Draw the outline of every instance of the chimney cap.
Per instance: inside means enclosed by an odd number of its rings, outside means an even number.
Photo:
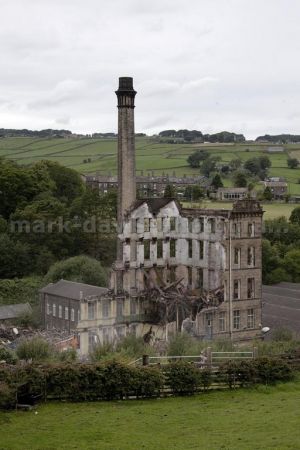
[[[131,77],[120,77],[119,80],[119,86],[118,90],[121,91],[134,91],[133,86],[133,78]]]

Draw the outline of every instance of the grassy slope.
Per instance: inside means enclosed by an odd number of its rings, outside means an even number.
[[[193,449],[216,450],[223,449],[232,450],[300,449],[300,411],[299,407],[300,397],[300,381],[270,388],[262,386],[252,390],[213,392],[192,397],[175,398],[141,401],[129,401],[106,403],[57,404],[53,403],[38,407],[38,414],[20,412],[0,413],[0,423],[1,433],[0,448],[5,450],[64,449],[161,450],[180,450]]]
[[[42,159],[50,159],[77,170],[82,173],[94,173],[98,171],[105,173],[109,172],[116,173],[117,163],[117,140],[97,139],[58,139],[6,138],[0,140],[0,155],[17,161],[22,164],[30,164]],[[208,150],[212,155],[220,156],[225,163],[238,157],[244,160],[252,157],[261,155],[267,146],[255,144],[177,144],[155,143],[148,138],[136,138],[137,170],[146,173],[153,171],[157,174],[164,172],[171,174],[175,171],[176,175],[191,174],[198,174],[199,170],[190,168],[186,163],[187,156],[196,149],[201,148]],[[300,194],[300,184],[297,183],[300,178],[300,168],[292,170],[287,168],[287,153],[280,154],[268,154],[272,161],[271,176],[285,176],[289,182],[289,193],[294,194]],[[300,144],[291,145],[287,145],[290,156],[300,157]],[[231,184],[231,180],[224,179],[226,187]],[[88,163],[82,162],[90,158]]]

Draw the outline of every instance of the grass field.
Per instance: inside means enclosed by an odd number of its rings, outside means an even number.
[[[0,143],[0,156],[14,160],[21,164],[30,164],[43,159],[48,159],[59,162],[64,165],[75,169],[84,174],[99,172],[107,174],[109,172],[116,173],[117,167],[117,141],[112,139],[93,139],[89,138],[77,139],[73,138],[67,139],[53,138],[49,139],[27,138],[1,138]],[[145,175],[153,171],[156,175],[164,172],[170,174],[174,172],[178,175],[189,174],[199,174],[199,170],[190,168],[187,164],[186,160],[189,154],[200,148],[208,150],[211,155],[220,156],[223,162],[229,162],[233,159],[238,157],[244,160],[260,155],[265,152],[268,145],[264,144],[179,144],[157,143],[151,138],[136,138],[136,158],[138,174],[142,169]],[[300,177],[300,169],[287,169],[287,155],[300,158],[300,144],[289,144],[285,152],[277,154],[268,154],[272,162],[272,166],[269,175],[286,177],[289,184],[289,194],[300,194],[300,185],[298,181]],[[231,184],[231,180],[224,179],[226,187]]]
[[[300,381],[271,387],[260,386],[256,389],[218,392],[211,392],[193,397],[187,397],[140,401],[125,401],[106,403],[53,403],[39,406],[36,411],[0,413],[0,426],[1,432],[0,449],[29,450],[63,449],[148,450],[186,450],[190,449],[217,450],[283,450],[300,448]]]
[[[274,203],[270,204],[263,204],[262,206],[264,211],[265,211],[264,215],[264,219],[274,219],[283,216],[289,218],[293,209],[299,205],[294,204],[278,203]],[[197,207],[209,209],[211,208],[216,209],[232,209],[232,202],[220,202],[202,201],[204,202],[198,203],[183,202],[184,207]]]

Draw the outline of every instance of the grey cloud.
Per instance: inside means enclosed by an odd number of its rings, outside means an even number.
[[[114,0],[108,1],[88,0],[14,0],[3,2],[1,13],[0,48],[2,56],[0,63],[0,119],[2,126],[36,128],[53,126],[59,121],[69,120],[68,125],[76,132],[108,131],[116,129],[116,90],[119,76],[133,76],[137,94],[136,118],[139,131],[156,132],[165,127],[184,128],[198,128],[211,132],[235,126],[234,131],[245,131],[250,138],[262,132],[300,131],[298,113],[300,100],[299,79],[300,64],[298,56],[300,37],[298,22],[300,2],[290,1],[288,7],[284,0],[249,1],[233,0],[191,0],[187,2],[180,0]]]

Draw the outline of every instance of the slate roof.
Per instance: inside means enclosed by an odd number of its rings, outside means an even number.
[[[22,304],[12,304],[0,306],[0,320],[5,320],[14,319],[24,314],[28,314],[32,313],[32,309],[29,303],[24,303]]]
[[[51,283],[44,287],[38,292],[67,298],[80,301],[81,291],[84,298],[91,295],[102,295],[107,293],[108,289],[104,287],[95,286],[87,284],[70,281],[64,280],[63,279],[55,283]]]
[[[174,198],[165,198],[155,197],[157,198],[142,199],[136,200],[133,205],[131,209],[131,210],[135,210],[136,209],[145,203],[147,204],[149,209],[153,214],[157,214],[159,211],[161,209],[171,202],[174,201],[180,211],[181,207],[178,201]]]

